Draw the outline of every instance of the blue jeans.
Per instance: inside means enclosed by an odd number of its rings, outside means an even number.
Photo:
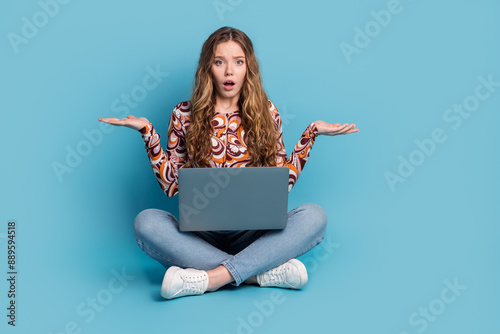
[[[299,206],[288,212],[286,229],[280,230],[224,231],[190,232],[179,231],[177,218],[169,212],[156,209],[147,209],[138,214],[134,222],[135,235],[138,245],[147,255],[161,263],[164,267],[177,266],[184,268],[193,268],[201,270],[210,270],[222,265],[230,272],[234,279],[235,285],[239,285],[248,278],[282,264],[307,252],[322,241],[326,230],[327,217],[322,207],[316,204],[310,203]]]

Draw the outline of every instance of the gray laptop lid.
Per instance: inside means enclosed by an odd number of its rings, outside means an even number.
[[[239,167],[237,168],[181,168],[178,173],[179,179],[179,226],[181,231],[239,230],[278,229],[282,229],[286,227],[287,214],[289,171],[288,167]]]

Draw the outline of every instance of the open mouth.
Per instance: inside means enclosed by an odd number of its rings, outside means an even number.
[[[227,82],[226,80],[223,84],[223,86],[226,88],[224,89],[230,90],[234,87],[235,83],[233,81],[229,80]]]

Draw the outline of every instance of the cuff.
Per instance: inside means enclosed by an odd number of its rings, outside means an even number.
[[[311,139],[314,141],[319,134],[317,127],[313,121],[308,127],[308,128],[310,135]]]
[[[144,134],[145,135],[149,133],[150,134],[152,128],[153,128],[151,123],[148,124],[139,130],[138,130],[144,138]]]
[[[148,124],[139,130],[144,141],[145,147],[147,149],[149,149],[155,145],[159,140],[159,136],[155,131],[153,126],[150,122]]]

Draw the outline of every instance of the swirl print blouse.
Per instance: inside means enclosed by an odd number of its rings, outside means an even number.
[[[167,196],[172,197],[178,193],[178,170],[183,167],[187,160],[187,153],[185,137],[190,123],[190,101],[185,101],[178,104],[172,112],[169,124],[167,150],[163,150],[160,144],[160,136],[155,130],[151,123],[140,129],[154,174],[162,189]],[[212,119],[213,131],[211,140],[212,146],[212,152],[209,164],[214,168],[237,167],[245,167],[251,160],[245,142],[245,132],[241,124],[239,110],[228,113],[216,113]],[[318,132],[316,125],[312,123],[306,128],[290,156],[287,156],[283,142],[282,125],[281,119],[277,109],[273,103],[269,101],[270,113],[278,125],[279,132],[278,141],[278,150],[276,158],[276,166],[281,167],[285,166],[289,168],[289,192],[296,182],[308,158]]]

